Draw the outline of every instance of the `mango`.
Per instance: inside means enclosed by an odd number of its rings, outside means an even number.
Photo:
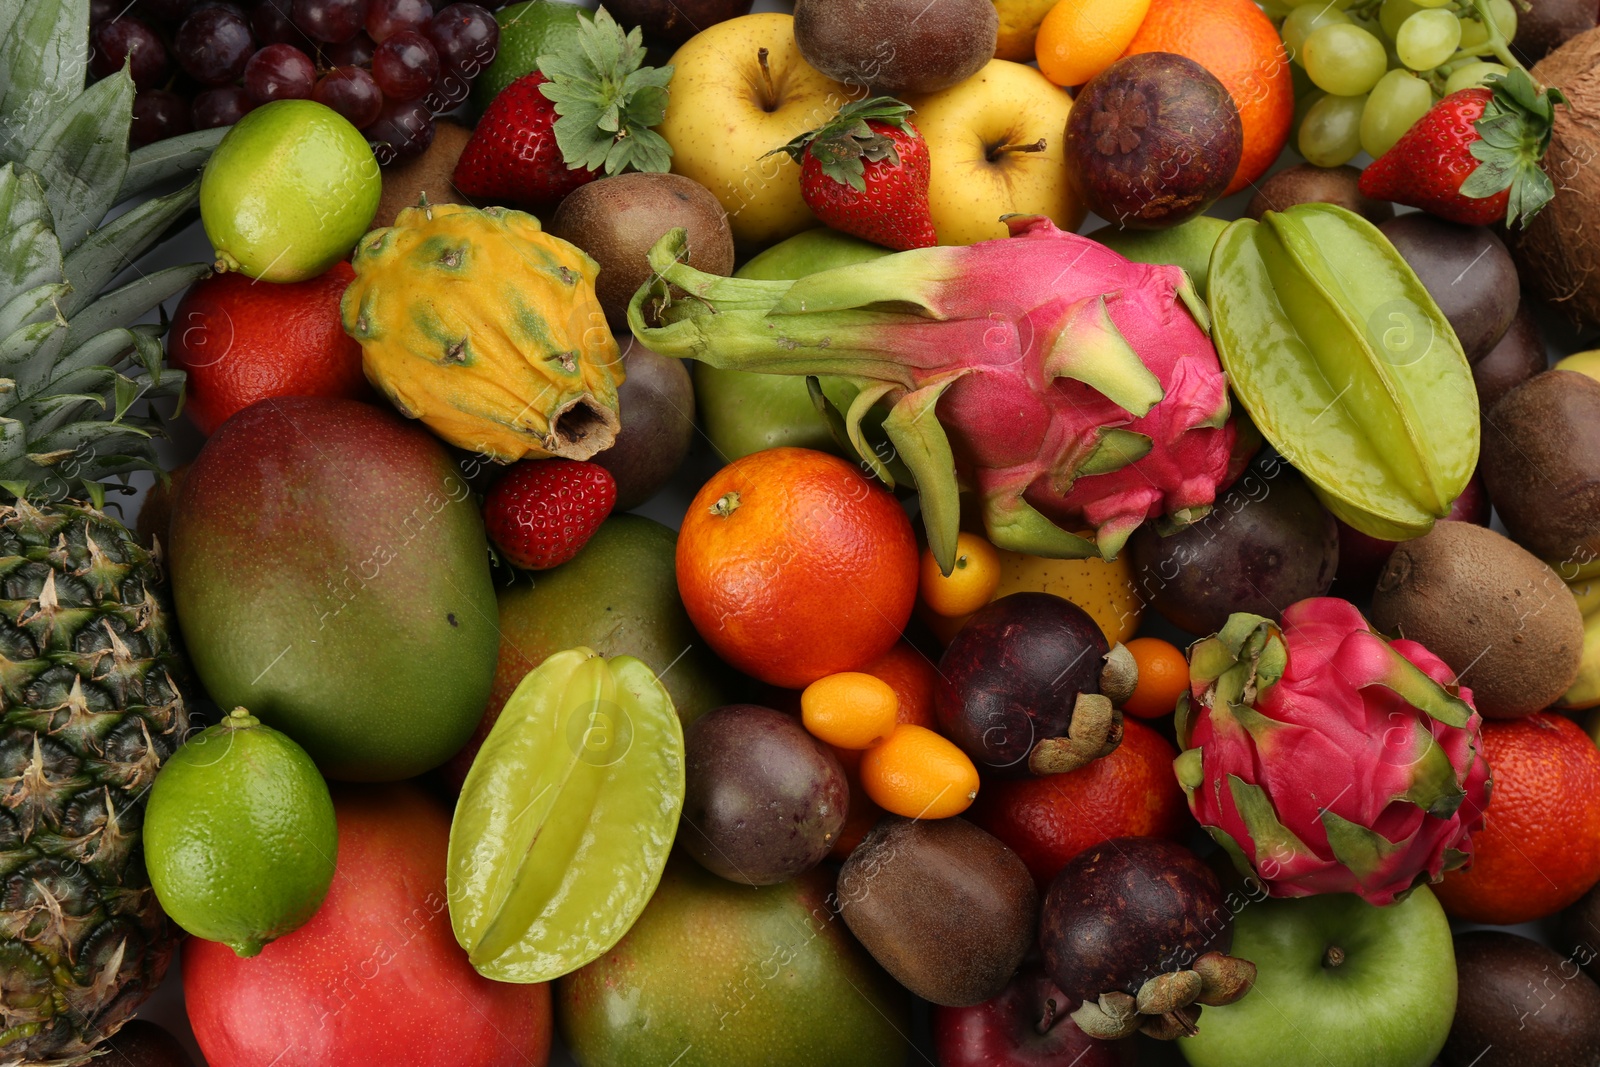
[[[228,420],[208,441],[182,481],[171,520],[172,585],[179,619],[194,668],[209,693],[223,708],[241,706],[304,746],[328,777],[380,782],[409,778],[442,763],[467,740],[486,706],[497,657],[496,605],[483,526],[469,487],[441,443],[424,429],[368,404],[323,398],[282,398],[259,402]]]

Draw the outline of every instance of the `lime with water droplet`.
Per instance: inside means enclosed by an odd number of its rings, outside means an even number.
[[[289,737],[262,724],[241,707],[185,744],[165,764],[152,787],[144,823],[146,866],[158,900],[170,917],[187,932],[204,939],[226,943],[240,956],[255,956],[267,942],[297,929],[313,916],[326,895],[334,875],[338,833],[328,788],[309,755]]]
[[[203,226],[216,252],[218,270],[237,270],[253,278],[274,282],[296,282],[319,276],[349,252],[368,229],[376,213],[383,186],[378,163],[364,136],[337,112],[310,100],[279,100],[252,110],[227,132],[206,165],[201,180],[200,203]]]

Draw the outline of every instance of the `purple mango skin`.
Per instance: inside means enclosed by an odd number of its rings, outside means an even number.
[[[1007,777],[1029,776],[1028,756],[1037,741],[1066,735],[1079,693],[1099,694],[1099,678],[1109,646],[1099,626],[1080,607],[1052,594],[1027,592],[1002,597],[976,612],[955,636],[939,662],[940,681],[936,689],[936,713],[941,730],[972,758],[983,773]]]
[[[303,745],[329,777],[366,781],[399,780],[442,763],[468,739],[487,702],[497,655],[496,606],[481,518],[466,483],[443,446],[422,428],[364,403],[320,398],[279,398],[260,402],[230,418],[208,442],[185,476],[172,519],[172,585],[191,660],[211,696],[225,709],[240,705]]]

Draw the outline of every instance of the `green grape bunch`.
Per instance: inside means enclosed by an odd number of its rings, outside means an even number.
[[[1508,48],[1517,28],[1517,8],[1513,0],[1263,0],[1268,15],[1281,20],[1280,32],[1294,72],[1297,100],[1297,147],[1307,162],[1324,167],[1343,165],[1363,151],[1377,159],[1440,99],[1462,89],[1482,85],[1493,75],[1503,75],[1517,65]]]

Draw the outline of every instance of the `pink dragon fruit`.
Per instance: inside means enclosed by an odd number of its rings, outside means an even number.
[[[1481,723],[1469,689],[1452,684],[1453,671],[1416,641],[1383,639],[1348,601],[1320,597],[1295,603],[1283,613],[1282,627],[1256,615],[1233,614],[1220,632],[1190,648],[1191,692],[1180,702],[1176,726],[1182,751],[1174,765],[1194,815],[1246,873],[1253,871],[1274,896],[1292,897],[1351,891],[1377,906],[1396,902],[1414,887],[1467,864],[1491,794],[1490,770],[1481,752]]]
[[[1206,514],[1225,476],[1236,437],[1219,360],[1207,336],[1208,316],[1181,268],[1133,263],[1096,242],[1060,230],[1046,217],[1012,217],[1011,237],[965,246],[917,249],[784,282],[710,276],[685,265],[683,230],[666,235],[649,254],[657,278],[634,295],[629,322],[639,341],[661,354],[697,359],[719,368],[847,378],[861,390],[842,420],[843,432],[866,464],[891,486],[897,459],[917,485],[931,548],[946,571],[953,560],[959,517],[958,482],[978,491],[989,538],[1001,548],[1055,557],[1115,556],[1136,526],[1153,517],[1179,527]],[[867,440],[861,421],[879,401],[892,405],[882,427],[895,454],[886,462]],[[1093,542],[1074,531],[1093,528]]]

